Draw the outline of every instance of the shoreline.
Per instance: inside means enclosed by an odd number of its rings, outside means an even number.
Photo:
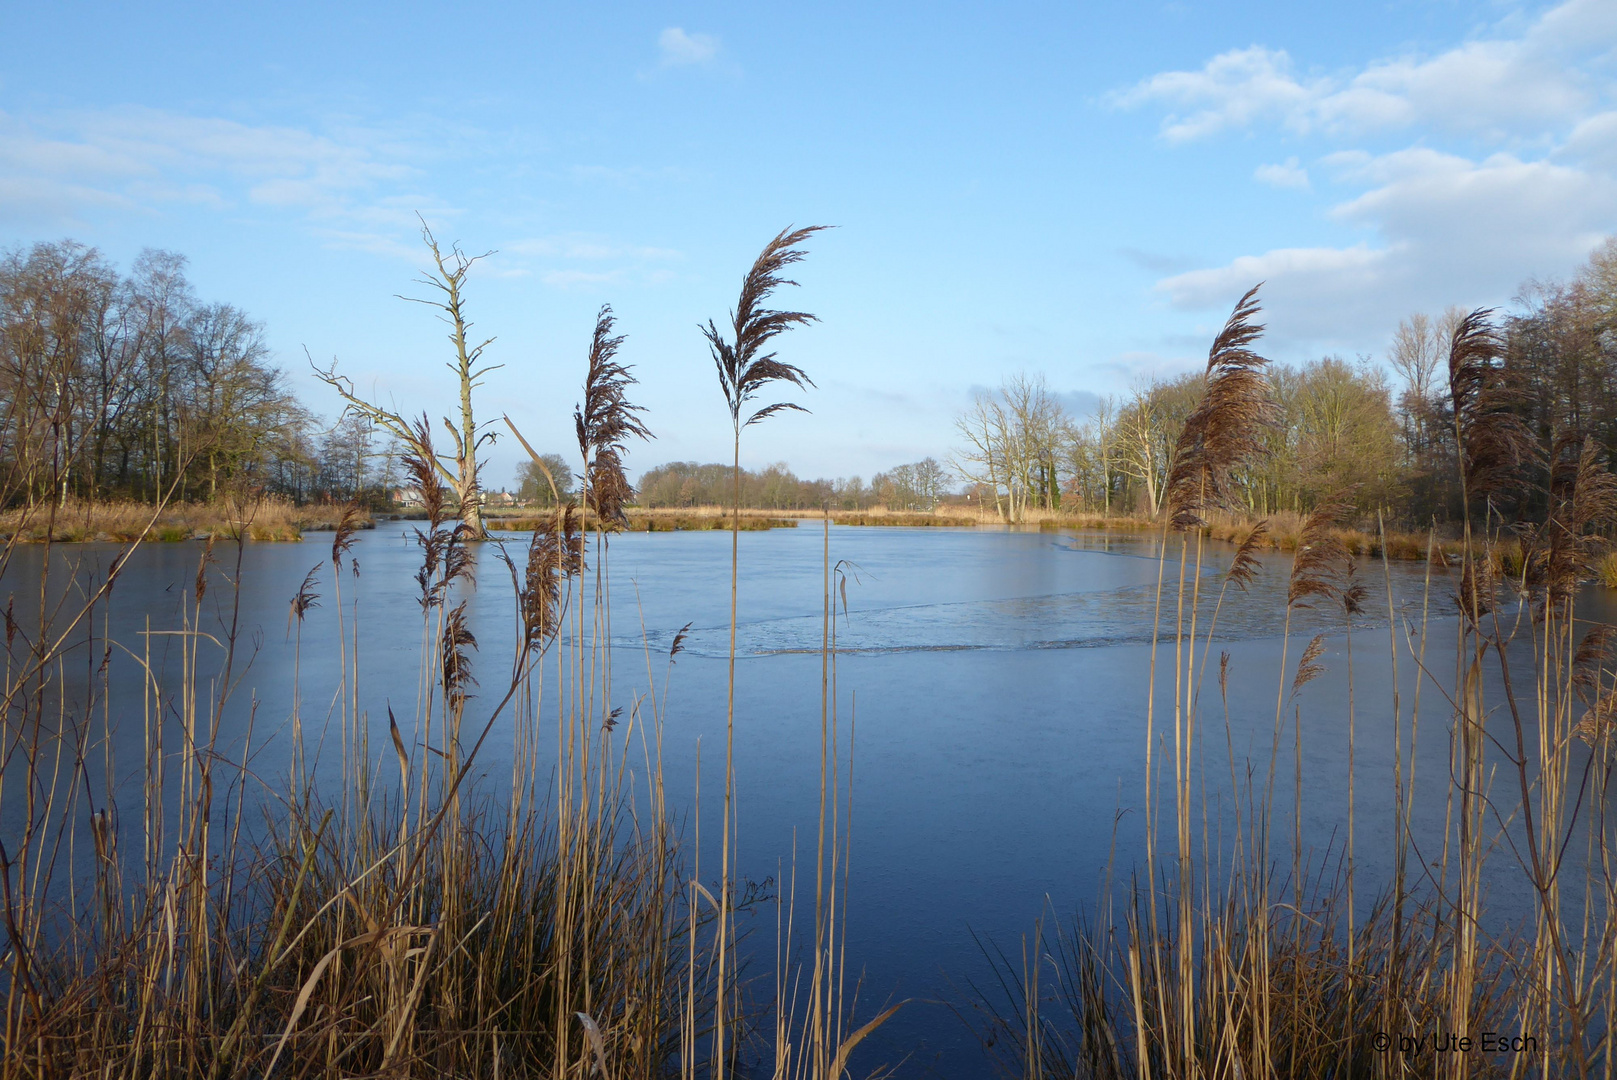
[[[21,543],[158,542],[244,538],[260,542],[287,542],[301,540],[304,532],[336,530],[347,507],[331,504],[309,504],[299,506],[273,499],[255,503],[173,503],[158,510],[154,505],[129,501],[90,504],[71,499],[64,505],[21,508],[0,512],[0,541]],[[374,529],[377,519],[368,511],[362,511],[350,523],[360,529]]]

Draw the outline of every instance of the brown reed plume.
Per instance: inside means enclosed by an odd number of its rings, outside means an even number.
[[[799,245],[826,226],[812,226],[799,229],[785,228],[767,244],[744,277],[737,305],[731,312],[731,336],[728,340],[711,318],[703,328],[732,420],[733,436],[733,472],[730,631],[729,640],[724,814],[721,831],[721,878],[716,935],[718,944],[714,1058],[717,1078],[722,1080],[732,1050],[727,1050],[728,1016],[725,994],[730,963],[731,856],[734,803],[734,763],[735,673],[740,517],[740,479],[739,448],[742,429],[784,410],[807,411],[795,403],[777,402],[754,410],[743,420],[744,407],[772,383],[785,382],[800,388],[814,385],[802,368],[778,360],[775,352],[765,351],[776,337],[796,326],[818,320],[807,312],[774,310],[765,306],[776,287],[798,284],[783,276],[783,272],[808,254]]]
[[[423,552],[423,562],[415,577],[420,590],[418,601],[424,611],[443,604],[450,588],[456,581],[473,582],[474,565],[471,555],[464,546],[464,540],[479,538],[478,530],[462,521],[449,528],[444,527],[450,519],[445,498],[446,491],[434,463],[430,424],[424,415],[414,426],[414,441],[401,459],[406,473],[416,484],[427,513],[427,530],[415,529],[415,537]],[[338,554],[338,544],[334,542],[334,560]]]
[[[1209,350],[1205,394],[1186,422],[1177,441],[1166,487],[1166,503],[1171,526],[1180,531],[1204,525],[1203,511],[1231,502],[1233,475],[1265,452],[1264,429],[1274,423],[1276,410],[1264,370],[1269,361],[1248,347],[1261,336],[1265,327],[1252,321],[1261,309],[1256,299],[1261,283],[1244,294]]]
[[[335,569],[340,572],[343,558],[349,554],[360,522],[365,517],[365,510],[355,501],[345,506],[336,527],[332,547],[332,562]],[[358,576],[359,570],[357,560],[352,560],[351,567],[354,575]]]
[[[406,442],[401,464],[407,477],[414,482],[422,500],[430,529],[436,530],[446,519],[445,490],[437,469],[430,422],[425,412],[420,419],[412,422],[411,429],[413,438]]]
[[[308,572],[297,593],[291,601],[289,616],[289,630],[293,618],[301,622],[310,609],[319,606],[318,600],[319,594],[313,590],[318,583],[317,576],[319,569],[317,565]],[[7,614],[8,640],[11,626],[9,609]]]
[[[1256,554],[1266,543],[1268,534],[1268,522],[1265,518],[1256,524],[1238,546],[1230,567],[1226,574],[1226,580],[1245,592],[1262,566]]]
[[[1617,477],[1609,471],[1603,451],[1593,438],[1587,437],[1580,441],[1570,437],[1559,440],[1551,455],[1549,483],[1550,513],[1542,530],[1543,548],[1536,559],[1529,559],[1529,570],[1539,570],[1537,576],[1548,600],[1569,600],[1581,583],[1595,577],[1597,561],[1610,545],[1602,534],[1617,518]]]
[[[557,508],[557,514],[540,519],[531,537],[523,580],[517,583],[518,607],[523,627],[523,641],[528,650],[542,650],[555,636],[561,624],[562,590],[566,578],[577,572],[583,562],[583,540],[574,506],[569,502]]]
[[[1350,560],[1350,555],[1334,531],[1346,518],[1352,509],[1351,488],[1335,492],[1320,502],[1305,520],[1302,530],[1288,585],[1287,609],[1310,606],[1313,597],[1339,598],[1345,585],[1345,566]]]
[[[1302,687],[1325,673],[1325,666],[1318,661],[1325,651],[1325,635],[1321,633],[1315,635],[1310,641],[1299,660],[1292,684],[1291,694],[1294,698]]]
[[[214,555],[215,538],[211,533],[207,539],[200,557],[194,584],[194,598],[200,602],[204,597],[208,588],[207,573],[207,566],[215,561]]]
[[[1571,683],[1574,689],[1587,706],[1573,730],[1587,745],[1596,746],[1607,735],[1617,714],[1617,686],[1610,677],[1617,668],[1617,658],[1614,653],[1617,642],[1617,626],[1601,623],[1592,627],[1580,641],[1573,658]]]
[[[1533,458],[1532,435],[1513,410],[1521,400],[1520,390],[1511,383],[1504,365],[1504,339],[1492,322],[1493,309],[1475,309],[1454,327],[1449,346],[1449,386],[1456,440],[1461,455],[1461,479],[1469,513],[1471,499],[1486,499],[1519,479],[1519,470]]]
[[[574,419],[579,448],[584,461],[585,502],[603,526],[620,528],[628,523],[621,506],[632,497],[632,489],[625,476],[622,461],[625,439],[633,435],[645,440],[654,437],[637,416],[644,408],[627,402],[625,388],[638,382],[630,373],[631,368],[617,362],[616,355],[625,337],[612,335],[615,322],[610,305],[604,305],[599,311],[592,338],[582,404],[575,408]]]
[[[787,267],[802,260],[808,253],[797,246],[828,226],[812,226],[794,230],[784,229],[766,245],[744,278],[738,304],[731,314],[732,337],[728,340],[711,319],[702,330],[709,346],[738,437],[741,428],[757,423],[782,410],[807,411],[791,402],[774,403],[754,411],[742,422],[743,407],[770,383],[780,381],[802,388],[815,385],[799,367],[778,360],[774,352],[763,352],[775,337],[797,325],[817,321],[817,317],[806,312],[773,310],[764,306],[773,290],[782,285],[798,285],[781,274]]]
[[[472,674],[471,658],[465,650],[477,648],[477,641],[467,625],[465,613],[466,602],[462,601],[447,613],[441,635],[442,685],[447,699],[453,708],[462,706],[469,695],[469,689],[478,682]]]

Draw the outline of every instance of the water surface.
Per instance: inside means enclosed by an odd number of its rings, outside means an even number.
[[[973,1077],[986,1071],[975,1037],[954,1011],[970,1012],[970,984],[988,985],[982,940],[1015,955],[1041,915],[1090,911],[1109,881],[1127,879],[1142,859],[1146,705],[1161,565],[1151,536],[974,529],[831,528],[829,556],[847,575],[836,625],[841,716],[855,720],[852,864],[848,956],[863,969],[862,1016],[888,1000],[911,999],[861,1055],[868,1065],[905,1059],[903,1075]],[[1361,567],[1371,600],[1351,626],[1339,609],[1294,610],[1289,647],[1284,637],[1287,559],[1275,555],[1248,592],[1232,591],[1221,606],[1201,713],[1212,833],[1230,818],[1230,758],[1268,768],[1283,647],[1288,681],[1305,641],[1326,632],[1325,674],[1303,688],[1284,713],[1300,730],[1305,844],[1317,855],[1340,850],[1347,799],[1348,645],[1352,644],[1360,884],[1387,880],[1389,865],[1393,668],[1388,630],[1388,582],[1378,564]],[[346,643],[358,639],[361,707],[374,719],[415,709],[423,638],[413,526],[390,522],[359,538],[339,581],[330,564],[330,537],[244,548],[216,547],[202,621],[215,629],[240,620],[228,743],[240,747],[253,716],[253,768],[262,776],[285,775],[285,730],[295,694],[311,727],[333,714]],[[810,853],[817,810],[825,563],[821,527],[741,534],[736,719],[740,868],[753,880],[789,878],[793,852]],[[730,536],[722,532],[623,534],[610,545],[615,694],[624,702],[646,689],[647,660],[660,684],[675,633],[691,625],[666,691],[665,773],[673,803],[688,816],[702,747],[704,837],[716,837],[726,714]],[[179,638],[142,635],[177,626],[198,571],[198,544],[146,546],[117,580],[110,613],[94,631],[177,671]],[[511,577],[492,543],[476,548],[477,588],[463,591],[479,646],[475,668],[491,705],[509,668],[515,624]],[[143,708],[139,670],[121,651],[112,662],[117,782],[138,777]],[[1419,630],[1424,584],[1421,566],[1393,564],[1390,585],[1399,622]],[[68,589],[68,562],[83,576],[105,571],[117,548],[79,544],[53,549],[55,589]],[[42,569],[40,548],[20,551],[7,575],[25,617]],[[482,756],[480,773],[493,788],[510,770],[510,729],[498,726]],[[1446,770],[1446,713],[1427,690],[1428,769]],[[1452,667],[1451,604],[1440,580],[1431,652]],[[314,567],[319,604],[300,626],[288,617],[290,600]],[[1201,588],[1217,597],[1230,549],[1212,544]],[[1286,796],[1279,811],[1289,836],[1294,743],[1288,733],[1280,766]],[[1179,571],[1176,539],[1165,571],[1169,601],[1160,617],[1171,626]],[[1171,698],[1171,646],[1159,652],[1159,706]],[[1406,654],[1397,679],[1407,717],[1417,672]],[[1504,884],[1491,899],[1501,910],[1520,909],[1523,893]],[[91,672],[104,650],[82,647],[70,661]],[[765,961],[774,953],[772,917],[756,937]],[[1216,673],[1227,650],[1229,726]],[[1419,810],[1428,825],[1441,809],[1436,798]],[[510,537],[519,564],[525,537]]]

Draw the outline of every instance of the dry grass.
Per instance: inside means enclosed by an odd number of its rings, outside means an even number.
[[[168,504],[159,512],[148,504],[129,502],[87,502],[70,499],[65,505],[14,509],[0,513],[0,538],[29,542],[133,542],[139,540],[167,542],[197,539],[231,539],[243,534],[255,541],[296,541],[307,531],[336,529],[345,508],[339,504],[312,504],[297,506],[277,498],[254,501]],[[358,528],[372,528],[371,514],[362,511]]]
[[[257,743],[231,752],[219,725],[236,685],[231,666],[239,630],[205,593],[209,563],[233,546],[209,544],[174,634],[186,663],[154,665],[152,641],[126,643],[151,677],[145,760],[134,763],[139,790],[113,790],[111,664],[103,664],[68,723],[54,713],[57,634],[7,634],[6,733],[0,776],[8,829],[0,856],[4,1029],[0,1068],[5,1076],[580,1076],[601,1062],[618,1078],[666,1077],[686,1051],[693,1066],[711,1019],[711,912],[694,904],[662,799],[660,699],[653,686],[626,717],[593,676],[603,643],[606,579],[580,575],[583,551],[571,520],[534,539],[525,570],[511,567],[523,623],[510,676],[483,675],[482,697],[469,694],[477,649],[450,588],[470,588],[462,536],[438,505],[422,534],[420,676],[413,710],[407,692],[367,709],[358,694],[356,607],[343,599],[353,516],[293,602],[289,624],[300,646],[306,617],[333,619],[343,662],[336,684],[308,688],[331,709],[286,717],[287,772],[267,777],[249,765]],[[469,781],[485,739],[503,718],[514,735],[509,793],[495,799]],[[104,593],[87,580],[86,622],[97,625]],[[84,869],[52,857],[61,843],[88,853]],[[208,653],[223,664],[222,677],[203,682]],[[545,661],[555,665],[555,701],[545,697]],[[227,576],[240,581],[242,547],[238,541]],[[316,759],[328,770],[317,787],[310,774]],[[316,591],[323,579],[335,592],[322,605]]]
[[[977,517],[934,512],[889,511],[879,508],[868,511],[833,511],[830,518],[835,524],[853,526],[940,527],[975,527],[981,523]]]
[[[1344,492],[1304,520],[1270,520],[1271,537],[1231,519],[1163,545],[1158,585],[1160,620],[1145,697],[1145,869],[1120,898],[1107,889],[1094,917],[1053,933],[1036,930],[1019,963],[993,952],[1000,989],[984,999],[989,1032],[1006,1072],[1030,1080],[1062,1078],[1406,1077],[1611,1076],[1617,1011],[1617,885],[1606,871],[1617,857],[1610,803],[1611,762],[1617,753],[1617,666],[1610,651],[1611,629],[1576,617],[1577,586],[1611,564],[1594,558],[1617,519],[1617,484],[1589,445],[1564,456],[1545,522],[1507,536],[1466,532],[1465,542],[1431,553],[1424,599],[1398,613],[1386,563],[1416,538],[1369,538],[1338,527]],[[1202,690],[1220,608],[1251,569],[1239,557],[1216,589],[1203,583],[1205,536],[1294,549],[1272,733],[1266,764],[1236,752],[1225,653],[1217,673],[1225,730],[1202,733]],[[1322,671],[1325,635],[1315,635],[1292,670],[1288,665],[1292,608],[1338,611],[1347,679],[1347,815],[1329,876],[1304,856],[1305,740],[1313,737],[1304,686]],[[1391,797],[1376,808],[1391,824],[1391,870],[1367,914],[1355,900],[1355,718],[1364,705],[1353,679],[1354,618],[1385,595],[1392,680],[1376,688],[1374,730],[1392,745]],[[1469,492],[1497,491],[1521,457],[1508,412],[1489,393],[1487,320],[1476,312],[1457,328],[1450,367]],[[1512,933],[1490,937],[1488,898],[1524,886],[1529,900]],[[1381,554],[1386,586],[1367,589],[1355,554]],[[1439,618],[1455,630],[1453,658],[1427,654]],[[1443,812],[1415,827],[1417,805]],[[1277,769],[1283,749],[1291,759],[1290,778]],[[1428,790],[1417,804],[1416,769]]]
[[[732,526],[728,513],[721,508],[702,507],[693,510],[647,509],[623,509],[622,529],[633,532],[702,531],[727,530]],[[547,518],[528,511],[485,517],[485,523],[491,531],[531,531]],[[763,531],[778,528],[791,528],[797,525],[797,518],[755,511],[743,511],[739,525],[740,531]],[[583,518],[587,528],[593,529],[596,521],[594,513],[586,511]]]

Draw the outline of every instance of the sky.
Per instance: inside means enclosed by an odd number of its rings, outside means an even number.
[[[745,268],[785,225],[827,224],[778,301],[821,320],[780,339],[780,357],[805,369],[817,387],[788,397],[806,407],[745,432],[743,464],[787,461],[801,477],[862,475],[952,449],[952,420],[974,393],[1018,372],[1042,373],[1075,411],[1150,379],[1194,369],[1240,293],[1262,280],[1267,354],[1277,361],[1384,355],[1398,321],[1413,312],[1511,303],[1524,281],[1566,278],[1617,225],[1617,1],[1534,4],[1432,0],[1350,3],[669,4],[152,3],[7,4],[0,42],[0,249],[72,237],[125,268],[146,247],[183,253],[200,297],[235,304],[263,323],[273,355],[308,405],[334,418],[340,402],[309,375],[309,358],[351,376],[362,392],[408,413],[447,414],[455,395],[444,328],[409,297],[426,262],[420,226],[476,255],[466,303],[494,370],[475,399],[480,420],[508,414],[539,450],[566,450],[596,310],[612,304],[655,442],[631,448],[633,471],[671,460],[729,460],[729,419],[698,324],[727,318]],[[484,483],[510,485],[520,451],[508,437],[493,449]]]

